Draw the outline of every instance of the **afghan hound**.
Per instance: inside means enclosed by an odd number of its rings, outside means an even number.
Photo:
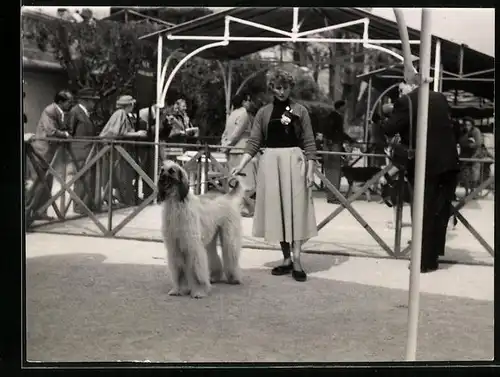
[[[211,283],[221,282],[224,274],[228,284],[241,284],[241,276],[239,258],[242,240],[242,227],[240,211],[240,206],[243,196],[243,191],[238,178],[231,178],[229,184],[232,188],[229,194],[210,194],[197,196],[190,192],[188,176],[183,168],[171,160],[165,160],[161,168],[158,185],[158,194],[157,201],[163,205],[162,220],[162,233],[167,252],[168,266],[170,270],[173,288],[169,291],[169,295],[190,295],[194,298],[201,298],[207,296],[211,289]],[[222,251],[222,263],[217,251],[217,243],[219,239]]]

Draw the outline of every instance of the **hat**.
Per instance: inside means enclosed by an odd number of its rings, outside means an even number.
[[[122,95],[124,96],[120,96],[116,102],[116,106],[126,106],[131,104],[135,104],[136,101],[132,96],[128,95]]]
[[[78,99],[85,99],[96,100],[100,99],[100,97],[95,95],[93,90],[89,88],[85,88],[78,91],[76,96],[77,96]]]

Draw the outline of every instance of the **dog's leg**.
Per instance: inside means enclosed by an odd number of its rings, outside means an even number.
[[[212,241],[206,246],[210,273],[210,283],[216,283],[222,281],[222,264],[219,256],[217,250],[217,234]]]
[[[207,253],[199,238],[194,237],[187,247],[189,248],[187,265],[186,274],[188,285],[190,288],[191,297],[198,298],[206,297],[210,291],[211,287]]]
[[[177,242],[172,242],[167,244],[168,251],[167,253],[168,263],[168,267],[170,271],[171,278],[173,286],[171,290],[168,293],[168,295],[175,296],[180,296],[189,294],[189,289],[187,285],[186,274],[186,263],[184,254],[181,251]]]
[[[241,248],[242,230],[241,222],[232,222],[228,221],[223,227],[220,232],[220,236],[222,252],[224,270],[228,284],[241,284],[241,273],[239,265],[239,257]]]

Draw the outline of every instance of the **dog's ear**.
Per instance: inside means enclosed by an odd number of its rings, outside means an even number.
[[[166,196],[165,189],[165,185],[163,175],[160,175],[160,177],[158,181],[157,190],[157,203],[159,204],[163,202],[165,200]]]
[[[187,176],[185,173],[182,169],[178,169],[178,184],[177,184],[179,196],[180,201],[184,201],[189,192],[189,181]]]

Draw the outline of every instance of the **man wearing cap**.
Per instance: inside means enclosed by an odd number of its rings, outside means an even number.
[[[83,139],[95,137],[97,134],[97,130],[96,126],[90,117],[90,115],[99,97],[95,96],[91,89],[82,89],[77,93],[78,102],[70,111],[68,115],[68,126],[70,134],[76,139]],[[96,172],[94,164],[82,177],[75,182],[74,191],[91,211],[94,209],[94,200]],[[77,167],[77,171],[83,168],[90,153],[93,145],[92,141],[87,142],[75,141],[72,144],[72,149]],[[73,211],[80,214],[84,213],[82,206],[74,201]]]
[[[35,139],[32,143],[34,149],[44,160],[48,164],[50,164],[59,146],[59,142],[53,141],[39,140],[45,138],[66,138],[71,137],[66,126],[65,112],[69,110],[72,104],[73,98],[72,94],[66,90],[61,90],[55,96],[54,101],[43,110],[36,128]],[[53,181],[53,176],[50,174],[46,174],[45,179],[48,189],[43,182],[39,182],[34,188],[30,203],[27,203],[34,215],[34,220],[51,220],[52,218],[45,212],[40,214],[36,212],[50,199]],[[48,169],[44,166],[40,166],[40,171],[45,175]],[[38,180],[38,176],[34,173],[33,180]]]
[[[133,112],[136,101],[131,95],[123,95],[118,98],[116,105],[117,108],[108,121],[99,136],[102,138],[113,139],[132,139],[145,138],[148,133],[144,130],[134,131],[133,123],[129,114]],[[133,182],[136,176],[135,172],[128,162],[121,158],[117,168],[117,178],[119,182],[122,202],[128,205],[136,205],[136,194],[134,190]],[[108,168],[110,166],[106,163],[103,167],[103,188],[107,184],[109,176]],[[130,152],[131,148],[124,144],[121,146],[126,150]],[[117,181],[112,185],[116,188]]]

